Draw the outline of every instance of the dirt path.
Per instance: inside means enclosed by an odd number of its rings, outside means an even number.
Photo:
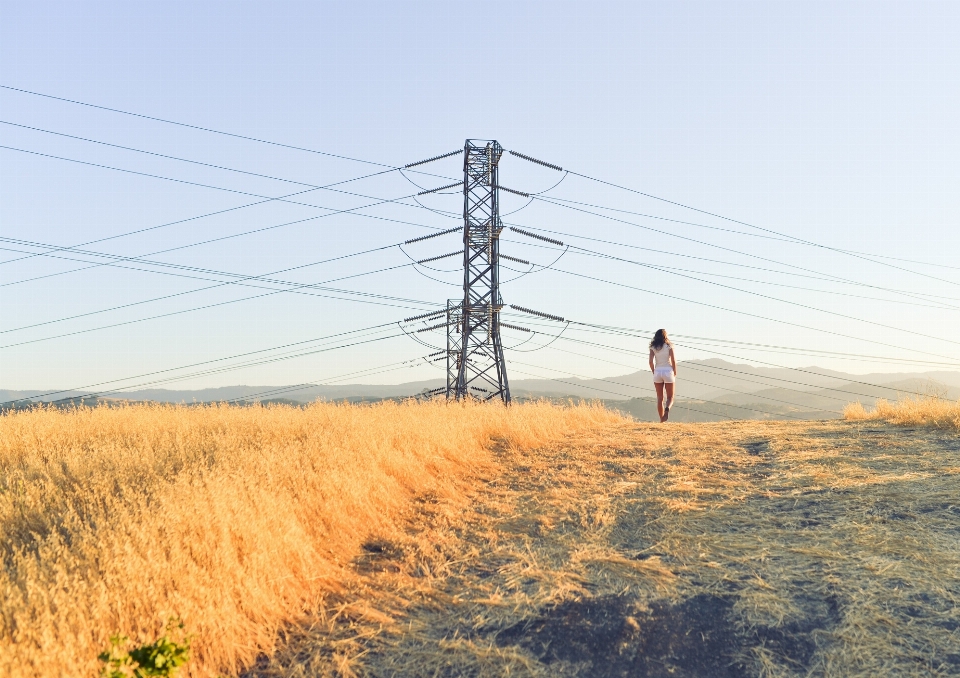
[[[324,601],[331,614],[287,633],[282,650],[248,675],[493,676],[801,676],[960,675],[960,436],[929,430],[906,430],[877,424],[748,422],[668,426],[630,425],[527,454],[497,450],[502,472],[477,484],[469,507],[425,498],[412,513],[406,539],[371,540],[352,567],[358,576],[338,601]]]

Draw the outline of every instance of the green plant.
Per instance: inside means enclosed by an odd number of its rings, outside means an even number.
[[[172,617],[168,622],[163,635],[152,643],[126,650],[129,640],[127,636],[118,634],[110,637],[111,648],[97,656],[104,664],[101,673],[101,678],[129,678],[172,677],[176,676],[179,668],[189,660],[190,637],[183,634],[183,622]],[[179,641],[171,638],[174,634],[179,636]]]

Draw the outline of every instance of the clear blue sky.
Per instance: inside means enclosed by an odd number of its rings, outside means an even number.
[[[455,149],[468,137],[485,138],[575,171],[823,245],[921,262],[886,261],[889,266],[819,248],[610,211],[617,221],[536,201],[506,221],[565,233],[564,242],[675,271],[658,270],[567,252],[557,268],[653,291],[643,292],[550,270],[529,275],[503,287],[504,300],[587,322],[669,331],[681,335],[960,364],[960,269],[960,236],[960,2],[15,2],[0,0],[0,84],[389,165],[399,165]],[[233,285],[197,292],[203,280],[107,267],[18,282],[83,266],[62,258],[34,257],[0,266],[0,388],[70,388],[387,323],[428,307],[380,299],[405,309],[284,293],[141,322],[132,321],[265,292]],[[12,240],[69,246],[246,204],[249,196],[26,154],[26,150],[261,195],[280,196],[303,186],[189,164],[1,124],[0,157],[0,261],[41,250]],[[0,120],[314,185],[360,177],[378,167],[231,138],[0,89]],[[394,243],[458,221],[407,203],[359,210],[369,217],[337,215],[157,255],[151,261],[257,276]],[[401,338],[168,384],[170,388],[311,381],[422,356],[432,350]],[[274,202],[86,246],[92,252],[137,256],[327,213],[312,207]],[[553,347],[514,356],[513,374],[609,376],[641,366],[646,359],[558,341]],[[408,267],[330,283],[342,289],[440,303],[459,294],[455,258],[437,263],[436,282]],[[571,176],[545,196],[747,232],[752,229]],[[679,356],[822,366],[858,372],[920,369],[818,355],[788,355],[688,343]],[[275,275],[307,285],[410,262],[397,248]],[[562,176],[508,156],[501,167],[501,184],[532,192],[548,189]],[[340,187],[376,198],[398,198],[417,190],[396,172]],[[316,190],[297,199],[331,209],[353,209],[369,199]],[[556,256],[512,235],[502,251],[546,265]],[[392,383],[440,375],[430,366],[418,366],[357,380]],[[456,235],[409,248],[416,259],[456,249]],[[463,199],[456,195],[425,198],[427,207],[459,213]],[[426,165],[422,170],[457,179],[457,159]],[[24,329],[32,325],[127,304],[127,308]],[[441,176],[409,175],[424,187],[449,182]],[[599,341],[644,350],[641,341],[603,337]],[[570,237],[583,236],[667,252],[632,249]],[[508,195],[504,212],[526,203]],[[56,256],[91,260],[92,255],[60,252]]]

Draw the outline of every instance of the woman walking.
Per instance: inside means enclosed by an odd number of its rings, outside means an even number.
[[[653,375],[653,379],[657,395],[657,408],[661,423],[668,421],[670,409],[673,403],[677,368],[674,352],[665,329],[658,329],[650,344],[649,359],[649,366]],[[664,391],[666,391],[666,403],[664,406]]]

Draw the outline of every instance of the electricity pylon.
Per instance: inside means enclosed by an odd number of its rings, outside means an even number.
[[[446,337],[447,341],[446,350],[446,398],[450,400],[456,398],[456,387],[461,359],[461,300],[448,299],[446,310]]]
[[[485,400],[500,398],[506,404],[511,400],[500,334],[499,314],[503,305],[499,290],[499,238],[502,228],[499,213],[498,164],[503,153],[501,145],[495,141],[469,140],[465,141],[463,191],[464,195],[463,266],[464,270],[463,295],[455,328],[448,328],[448,333],[459,330],[459,353],[454,384],[449,382],[455,375],[448,369],[448,396],[461,400],[470,397]]]

